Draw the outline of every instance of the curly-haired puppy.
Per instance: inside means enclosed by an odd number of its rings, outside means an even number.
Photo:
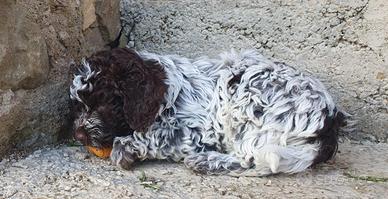
[[[273,62],[254,51],[228,52],[215,59],[205,57],[193,60],[173,55],[160,55],[132,50],[125,48],[117,48],[112,50],[99,52],[84,61],[70,88],[71,96],[76,105],[77,118],[75,122],[75,137],[84,144],[97,147],[112,146],[111,161],[115,164],[126,169],[130,168],[132,163],[148,159],[167,159],[184,162],[186,166],[196,171],[210,174],[255,175],[259,176],[277,173],[293,173],[302,171],[311,166],[329,159],[335,155],[337,147],[337,133],[340,127],[345,126],[348,115],[338,110],[332,98],[321,82],[283,63]]]

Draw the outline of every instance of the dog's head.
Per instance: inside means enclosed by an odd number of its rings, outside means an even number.
[[[160,65],[156,62],[143,60],[136,52],[125,48],[117,48],[112,50],[99,52],[84,60],[73,80],[70,90],[70,94],[73,104],[73,111],[75,115],[74,128],[74,137],[85,145],[100,147],[112,146],[114,137],[128,135],[135,131],[144,131],[153,123],[164,97],[167,87],[164,81],[165,77],[165,73]]]

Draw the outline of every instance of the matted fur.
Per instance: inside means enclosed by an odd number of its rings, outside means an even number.
[[[227,173],[231,175],[250,175],[259,176],[277,173],[293,173],[302,171],[314,164],[325,161],[334,156],[337,148],[337,132],[340,126],[344,126],[348,115],[338,111],[332,98],[320,81],[304,74],[283,63],[272,62],[254,51],[228,52],[215,59],[204,57],[193,60],[174,55],[160,55],[144,52],[138,53],[124,49],[123,57],[127,52],[129,57],[141,58],[146,63],[159,63],[139,66],[161,68],[163,73],[156,76],[163,81],[166,87],[163,98],[158,101],[158,112],[153,113],[153,121],[145,128],[128,130],[125,136],[115,136],[111,158],[113,163],[127,169],[136,161],[150,159],[170,159],[176,161],[184,160],[186,166],[196,171],[212,174]],[[107,76],[93,69],[93,63],[84,62],[84,72],[75,77],[71,89],[71,97],[87,106],[78,120],[96,120],[104,122],[101,115],[90,116],[95,110],[78,95],[81,90],[85,97],[98,91],[90,77],[97,79]],[[146,95],[152,95],[148,93],[140,100],[125,88],[112,88],[128,97],[125,100],[132,100],[142,107],[149,106]],[[136,115],[130,115],[124,122],[121,115],[110,115],[111,119],[123,122],[131,127],[130,120],[142,123]],[[138,73],[128,72],[122,78],[133,79]],[[125,84],[140,93],[143,88],[133,86],[136,82]],[[124,66],[125,59],[108,60]],[[142,79],[146,85],[156,79]],[[100,129],[99,133],[107,135],[112,133]],[[113,49],[111,55],[116,51],[123,51],[123,49]],[[94,133],[85,131],[89,138]],[[75,129],[79,128],[83,125],[78,122]],[[147,71],[142,76],[153,75]],[[131,110],[122,105],[125,112]]]

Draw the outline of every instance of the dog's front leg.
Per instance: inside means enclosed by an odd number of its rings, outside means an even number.
[[[110,157],[113,164],[118,166],[124,169],[130,169],[131,165],[137,160],[143,160],[147,158],[147,151],[148,146],[147,145],[147,141],[143,139],[137,139],[132,136],[134,135],[128,135],[130,136],[122,137],[116,137],[113,144],[113,148]]]

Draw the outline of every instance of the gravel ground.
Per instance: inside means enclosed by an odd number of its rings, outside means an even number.
[[[341,145],[335,162],[324,164],[312,170],[297,175],[279,175],[267,177],[248,177],[208,176],[195,174],[180,164],[165,162],[145,162],[137,165],[129,172],[110,165],[109,161],[99,159],[89,154],[81,147],[58,146],[39,150],[24,158],[18,160],[14,159],[3,160],[0,164],[0,198],[136,198],[287,198],[383,198],[388,195],[388,158],[387,154],[388,144],[354,143],[347,141]]]

